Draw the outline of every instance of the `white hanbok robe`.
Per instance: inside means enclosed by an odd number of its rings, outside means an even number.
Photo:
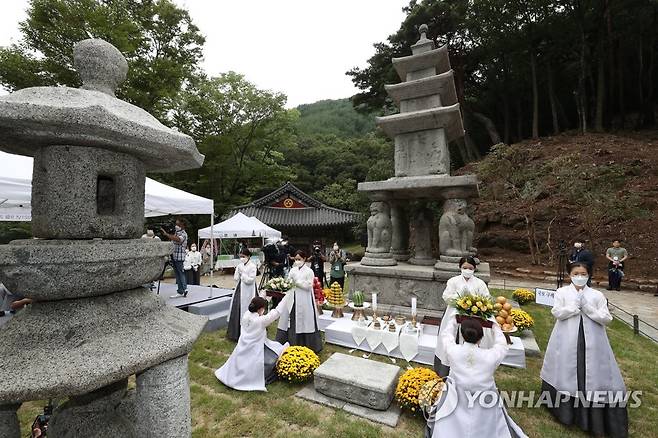
[[[241,321],[241,332],[238,343],[226,363],[215,372],[216,377],[225,385],[234,389],[244,391],[266,391],[264,371],[264,346],[268,346],[279,357],[288,346],[268,339],[266,330],[268,325],[275,321],[288,303],[282,301],[277,308],[262,316],[257,313],[246,311]]]
[[[453,317],[446,324],[440,340],[444,345],[444,350],[451,365],[447,390],[437,402],[435,408],[450,399],[457,400],[454,410],[447,409],[443,418],[439,418],[433,425],[432,438],[455,437],[472,438],[491,437],[502,438],[511,437],[510,428],[520,437],[526,437],[522,430],[512,421],[501,402],[489,407],[482,406],[476,397],[473,406],[469,406],[469,399],[466,395],[467,391],[474,395],[478,391],[498,393],[494,378],[495,371],[506,355],[509,347],[499,325],[495,323],[491,330],[495,339],[492,347],[485,349],[471,343],[456,344],[455,340],[459,325]],[[483,401],[490,404],[493,396],[487,395]]]
[[[295,333],[299,334],[316,332],[316,327],[319,327],[319,322],[317,318],[316,304],[313,289],[313,284],[314,274],[310,267],[303,265],[301,268],[293,267],[288,274],[288,278],[292,280],[296,286],[293,292],[288,292],[288,295],[292,293],[295,307],[295,323],[296,321]],[[278,329],[286,331],[290,328],[290,317],[289,313],[283,313],[279,321]]]
[[[257,267],[252,261],[248,261],[246,264],[241,263],[235,268],[234,279],[240,283],[240,313],[243,314],[247,309],[252,300],[256,295],[256,287]],[[234,299],[231,304],[231,309],[228,320],[230,320],[231,311],[237,300]]]
[[[578,387],[577,374],[577,347],[580,322],[582,316],[585,341],[585,398],[593,402],[590,391],[620,391],[625,392],[626,388],[608,339],[605,328],[612,320],[605,296],[600,292],[587,286],[580,292],[571,284],[556,290],[552,314],[557,319],[548,343],[540,375],[541,379],[552,386],[558,391],[567,392],[573,397],[577,396]]]
[[[461,275],[458,275],[449,279],[446,284],[442,297],[446,304],[446,309],[441,321],[435,352],[435,356],[440,359],[442,364],[446,366],[450,366],[449,359],[446,355],[444,345],[441,341],[441,334],[445,332],[447,325],[456,319],[457,310],[449,304],[450,302],[466,291],[471,294],[475,294],[484,296],[491,297],[488,287],[484,281],[474,276],[467,280]],[[494,345],[494,338],[492,329],[484,328],[484,337],[480,343],[483,348],[488,348]]]

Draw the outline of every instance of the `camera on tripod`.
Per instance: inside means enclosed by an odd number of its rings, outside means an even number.
[[[269,243],[261,248],[264,256],[264,261],[267,266],[271,266],[270,265],[277,260],[276,259],[279,254],[279,249],[277,245],[273,243]]]
[[[154,233],[160,240],[165,241],[169,240],[162,231],[163,230],[169,234],[175,234],[176,229],[175,228],[175,222],[161,222],[152,224],[149,228],[153,229]]]

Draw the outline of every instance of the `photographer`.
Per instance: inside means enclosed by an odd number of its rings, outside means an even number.
[[[345,273],[344,268],[347,262],[346,258],[338,246],[337,242],[334,242],[332,250],[330,254],[329,261],[331,266],[330,275],[330,279],[329,283],[330,285],[336,282],[343,288],[344,284]]]
[[[308,260],[315,277],[319,280],[321,285],[326,285],[327,281],[324,270],[324,264],[326,261],[326,257],[322,253],[322,249],[319,241],[315,241],[313,245],[313,251],[311,256]]]
[[[285,237],[277,243],[279,254],[276,261],[280,264],[280,268],[282,269],[282,277],[286,276],[290,270],[291,266],[294,261],[295,248],[288,244],[288,239]]]
[[[177,294],[170,297],[171,298],[185,297],[187,294],[187,284],[183,265],[185,260],[187,244],[186,221],[180,217],[176,219],[174,235],[161,228],[161,231],[166,238],[173,242],[174,248],[171,258],[176,278],[177,288]]]

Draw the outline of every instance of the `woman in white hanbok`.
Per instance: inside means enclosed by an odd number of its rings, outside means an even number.
[[[257,270],[257,266],[250,259],[251,254],[249,250],[245,248],[240,254],[240,263],[236,266],[235,271],[234,278],[237,282],[236,288],[233,295],[228,321],[227,334],[227,338],[233,341],[238,341],[240,336],[241,324],[241,319],[253,298],[258,296],[256,284]]]
[[[319,326],[313,286],[314,274],[310,267],[305,265],[305,256],[303,251],[296,251],[295,256],[295,262],[288,274],[288,278],[294,282],[294,290],[287,293],[292,295],[294,302],[290,314],[282,314],[279,321],[276,339],[280,344],[287,342],[291,345],[308,347],[317,353],[321,351],[323,347]]]
[[[451,301],[464,294],[475,294],[490,297],[491,295],[485,282],[474,275],[476,268],[476,263],[473,257],[464,257],[459,260],[460,275],[450,278],[447,282],[442,297],[446,305],[446,309],[442,318],[437,339],[434,362],[434,369],[443,379],[447,376],[450,369],[450,365],[441,341],[441,336],[448,324],[455,320],[457,313],[456,309],[450,305]],[[493,334],[489,328],[485,332],[485,338],[482,343],[483,347],[491,347],[493,344]]]
[[[612,320],[605,296],[600,292],[587,286],[589,273],[587,265],[577,262],[568,267],[572,283],[556,291],[552,313],[556,321],[548,343],[540,375],[544,394],[551,402],[549,409],[558,421],[566,425],[575,425],[595,436],[628,437],[628,417],[625,403],[615,403],[615,395],[626,401],[626,388],[608,339],[605,328]]]
[[[492,332],[494,336],[494,344],[490,349],[478,348],[484,334],[481,323],[470,318],[458,325],[454,317],[446,323],[440,340],[444,345],[445,353],[451,365],[446,388],[431,410],[426,429],[426,437],[439,438],[478,438],[485,437],[508,438],[527,438],[524,432],[510,418],[498,393],[494,378],[495,371],[507,353],[508,345],[499,325],[493,320]],[[454,341],[459,330],[465,342],[461,345]]]
[[[266,391],[266,385],[276,380],[275,366],[278,359],[288,345],[282,345],[267,338],[267,326],[276,320],[282,314],[287,312],[287,306],[291,306],[292,296],[284,298],[276,308],[271,310],[267,315],[263,315],[268,304],[264,298],[258,297],[252,299],[248,309],[242,318],[242,328],[240,337],[237,345],[226,363],[215,372],[216,377],[225,385],[234,389],[244,391]]]

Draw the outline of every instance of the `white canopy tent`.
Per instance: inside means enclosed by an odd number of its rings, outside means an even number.
[[[226,239],[249,238],[281,238],[281,232],[270,227],[254,217],[249,217],[239,212],[237,214],[226,220],[211,227],[207,227],[199,230],[198,235],[200,239],[208,239],[213,238]]]

